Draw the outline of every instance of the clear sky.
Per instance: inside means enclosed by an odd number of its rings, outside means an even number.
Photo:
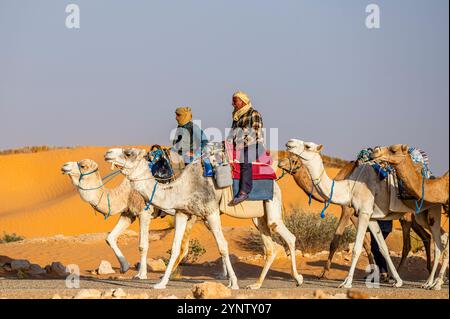
[[[326,154],[352,160],[363,147],[407,143],[429,152],[434,172],[440,174],[449,168],[449,2],[445,0],[282,0],[278,1],[258,0],[176,0],[164,1],[70,0],[0,0],[0,148],[47,144],[61,146],[168,143],[170,130],[175,126],[174,108],[181,105],[190,105],[203,127],[225,128],[231,125],[231,95],[237,89],[245,90],[251,97],[254,105],[263,115],[265,126],[279,129],[280,149],[292,137],[324,144]],[[379,4],[381,11],[381,29],[366,29],[366,6],[370,3]],[[81,11],[81,29],[67,29],[65,8],[68,3],[78,4]]]

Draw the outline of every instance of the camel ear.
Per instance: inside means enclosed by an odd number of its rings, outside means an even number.
[[[319,146],[318,144],[317,151],[317,152],[321,152],[324,146],[322,145],[324,144],[320,144]]]
[[[409,145],[407,144],[403,144],[402,147],[402,151],[403,153],[407,153],[409,149]]]

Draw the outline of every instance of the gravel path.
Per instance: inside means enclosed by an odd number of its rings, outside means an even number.
[[[268,279],[259,291],[241,289],[233,292],[233,297],[244,298],[312,298],[316,290],[320,290],[331,296],[346,294],[346,290],[336,288],[341,281],[329,280],[310,280],[306,279],[304,284],[300,287],[296,287],[292,281]],[[182,279],[171,281],[166,290],[155,290],[150,287],[157,281],[153,280],[117,280],[90,278],[80,280],[80,289],[97,289],[103,291],[121,288],[129,294],[141,294],[145,292],[151,298],[162,298],[170,296],[175,296],[179,298],[188,298],[192,296],[191,289],[194,284],[203,282],[203,280]],[[64,280],[49,279],[45,280],[23,280],[1,279],[0,284],[0,298],[51,298],[56,294],[62,297],[73,297],[79,289],[66,289]],[[420,288],[421,283],[413,282],[404,282],[403,288],[394,288],[382,283],[378,289],[366,289],[364,282],[356,281],[352,287],[371,297],[379,298],[436,299],[449,299],[449,288],[446,284],[441,291],[424,290]],[[238,282],[242,288],[254,282],[254,280],[242,280]],[[225,285],[225,281],[219,281]]]

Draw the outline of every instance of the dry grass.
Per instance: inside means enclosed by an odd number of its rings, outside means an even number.
[[[338,224],[338,218],[330,214],[322,219],[318,213],[313,213],[303,212],[297,209],[293,209],[290,214],[286,215],[284,221],[289,230],[297,237],[296,248],[301,250],[302,252],[313,253],[329,249],[329,246]],[[259,234],[255,231],[249,236],[245,238],[239,243],[243,248],[249,250],[263,252],[263,245]],[[354,241],[356,233],[353,227],[349,225],[346,229],[341,240],[340,249],[348,248],[348,244]],[[286,247],[285,243],[277,234],[275,237],[276,242]]]
[[[0,244],[5,243],[7,243],[21,241],[25,238],[21,236],[20,236],[15,233],[10,234],[4,233],[2,237],[0,237]]]

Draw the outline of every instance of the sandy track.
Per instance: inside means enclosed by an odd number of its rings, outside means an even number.
[[[345,289],[336,288],[340,282],[336,280],[321,280],[307,279],[301,287],[296,287],[293,281],[269,279],[265,281],[264,287],[257,291],[242,289],[232,292],[232,297],[256,299],[271,298],[313,298],[314,292],[318,289],[329,295],[338,297],[346,293]],[[97,289],[103,291],[120,288],[133,295],[140,294],[144,292],[151,298],[162,298],[170,296],[175,296],[179,298],[192,298],[191,288],[195,284],[204,280],[181,279],[172,281],[166,290],[155,290],[151,287],[157,280],[115,280],[91,278],[80,280],[80,289]],[[0,283],[0,298],[52,298],[56,293],[62,297],[73,297],[79,289],[66,289],[64,280],[16,280],[2,279]],[[382,284],[379,289],[367,289],[362,281],[355,281],[354,288],[370,297],[390,299],[449,299],[448,285],[445,285],[441,291],[433,291],[420,289],[420,283],[414,282],[405,282],[404,287],[395,289],[387,285]],[[243,287],[254,282],[254,280],[242,280],[238,282]],[[225,284],[225,281],[218,281]]]

